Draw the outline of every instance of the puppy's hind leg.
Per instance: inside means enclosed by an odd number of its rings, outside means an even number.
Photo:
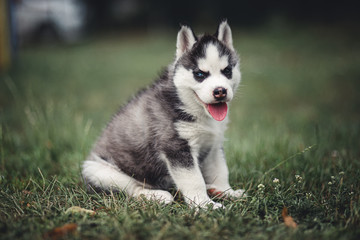
[[[142,186],[138,185],[137,187],[133,189],[133,193],[132,196],[135,197],[139,198],[143,197],[147,199],[152,201],[156,201],[161,203],[168,204],[174,201],[174,199],[172,195],[168,192],[164,190],[160,190],[145,188]]]
[[[169,192],[161,190],[154,190],[149,188],[151,187],[144,184],[129,176],[123,172],[118,168],[102,159],[95,154],[91,154],[90,158],[83,163],[82,170],[82,174],[85,180],[86,184],[90,185],[96,189],[109,190],[125,191],[128,195],[134,197],[138,197],[142,196],[149,200],[159,201],[159,202],[167,204],[173,201],[173,196]]]

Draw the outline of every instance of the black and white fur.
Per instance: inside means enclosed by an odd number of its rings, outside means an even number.
[[[167,190],[174,186],[184,194],[185,201],[191,206],[207,207],[211,203],[215,209],[223,206],[219,203],[212,202],[207,193],[208,188],[232,197],[244,197],[244,190],[234,190],[230,187],[228,179],[228,171],[223,149],[224,134],[228,120],[228,116],[222,121],[217,121],[213,119],[206,108],[207,104],[212,104],[218,102],[214,97],[214,89],[221,87],[227,90],[226,98],[221,100],[227,102],[231,101],[241,79],[238,56],[233,47],[231,30],[227,22],[223,21],[219,26],[216,34],[196,37],[190,27],[183,25],[178,33],[176,55],[175,60],[153,85],[142,91],[118,112],[104,130],[82,167],[82,174],[87,184],[95,189],[124,191],[129,195],[135,197],[143,196],[148,199],[169,203],[173,201],[173,197]],[[205,79],[196,79],[199,71],[207,74]]]

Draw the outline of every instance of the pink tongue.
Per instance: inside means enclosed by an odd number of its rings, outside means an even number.
[[[224,120],[226,116],[228,107],[226,103],[222,102],[223,103],[209,104],[208,105],[208,110],[211,115],[215,120],[220,121]]]

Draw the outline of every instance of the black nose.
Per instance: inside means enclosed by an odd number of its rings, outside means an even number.
[[[226,89],[222,87],[220,87],[216,88],[213,92],[213,95],[216,100],[222,100],[226,97],[227,93],[227,90]]]

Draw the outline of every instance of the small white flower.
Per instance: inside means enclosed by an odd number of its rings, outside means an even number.
[[[278,178],[274,178],[273,181],[273,183],[279,183],[280,182]]]
[[[328,182],[328,185],[332,185],[333,184],[330,180],[330,182]]]
[[[295,178],[300,184],[303,178],[299,175],[295,175]]]
[[[330,179],[335,180],[335,177],[333,176],[330,177],[332,178]]]
[[[340,171],[342,172],[339,172],[340,177],[341,176],[345,174],[344,171]]]
[[[306,193],[306,198],[308,199],[312,197],[312,193]]]
[[[265,186],[266,185],[260,184],[256,187],[258,187],[258,189],[262,190],[263,188],[264,190]]]

